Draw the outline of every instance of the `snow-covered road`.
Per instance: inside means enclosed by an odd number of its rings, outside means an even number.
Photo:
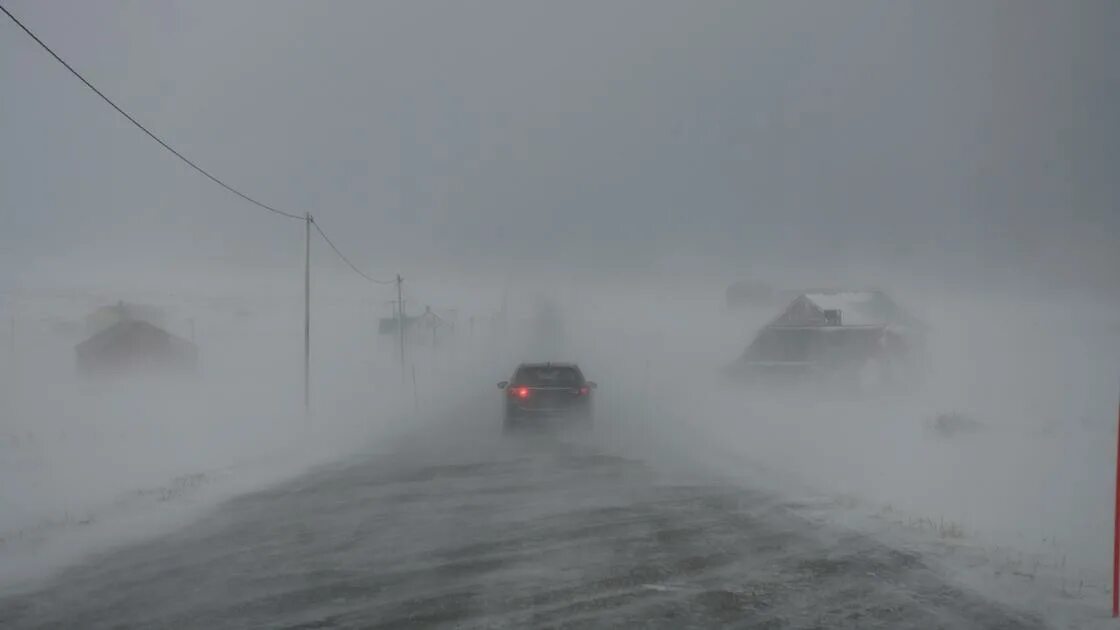
[[[776,496],[693,472],[661,466],[654,457],[621,456],[599,446],[594,437],[536,435],[507,438],[481,432],[469,439],[436,431],[403,439],[387,450],[323,468],[278,486],[229,501],[198,521],[173,533],[93,558],[59,574],[36,591],[0,598],[0,626],[7,628],[72,627],[228,628],[415,627],[520,627],[1013,628],[1043,627],[1033,616],[999,606],[947,582],[913,553],[892,549],[866,536],[808,520]]]

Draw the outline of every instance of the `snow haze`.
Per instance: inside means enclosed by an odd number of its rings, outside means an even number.
[[[256,199],[300,216],[307,211],[350,261],[385,285],[363,281],[312,232],[310,414],[303,409],[304,224],[253,207],[192,170],[122,118],[4,17],[0,39],[0,587],[26,588],[97,551],[164,534],[233,497],[347,458],[377,458],[403,440],[427,440],[445,450],[502,455],[500,382],[522,361],[574,361],[597,383],[595,431],[576,438],[582,446],[647,462],[667,474],[699,471],[798,502],[809,516],[918,549],[947,574],[994,600],[1076,625],[1107,607],[1120,366],[1120,78],[1120,6],[1113,2],[669,2],[254,2],[46,3],[12,0],[3,5],[89,80],[184,155]],[[881,289],[927,327],[920,381],[893,390],[754,387],[728,373],[758,332],[802,291]],[[197,371],[87,379],[76,368],[75,346],[91,335],[86,316],[118,301],[156,306],[165,331],[198,347]],[[408,315],[432,311],[443,324],[409,337],[402,367],[398,337],[377,331],[394,314],[398,272]],[[729,306],[726,289],[744,279],[773,289],[777,299]]]

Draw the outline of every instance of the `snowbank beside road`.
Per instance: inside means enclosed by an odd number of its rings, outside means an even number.
[[[88,304],[65,299],[23,300],[18,304],[15,352],[6,344],[0,351],[0,583],[9,586],[38,577],[108,546],[155,534],[182,523],[228,496],[261,487],[362,449],[372,440],[394,430],[396,421],[412,410],[412,393],[400,390],[401,373],[393,355],[354,351],[369,342],[369,325],[359,308],[329,304],[319,305],[313,360],[313,412],[309,420],[303,415],[302,346],[300,308],[278,313],[264,304],[244,299],[216,306],[205,300],[168,305],[170,328],[185,337],[185,322],[191,318],[200,348],[201,368],[197,378],[169,379],[146,375],[96,382],[81,381],[74,372],[73,335],[62,335],[51,321],[79,321]]]
[[[815,515],[922,548],[951,572],[995,598],[1041,611],[1059,623],[1079,627],[1093,622],[1108,606],[1115,443],[1116,385],[1120,380],[1120,333],[1114,305],[969,299],[932,299],[928,309],[916,308],[932,327],[928,379],[917,392],[871,396],[795,390],[781,394],[727,383],[717,368],[742,350],[741,332],[720,318],[681,314],[672,300],[659,304],[656,343],[642,343],[641,323],[618,328],[628,334],[599,336],[599,345],[630,365],[612,364],[612,377],[602,377],[604,401],[620,412],[619,440],[658,439],[665,459],[680,458],[719,467],[726,475],[794,497],[805,497]],[[954,414],[963,421],[952,427],[936,418]],[[692,312],[713,311],[692,303]],[[674,319],[691,325],[672,328]]]
[[[872,397],[825,395],[812,391],[782,396],[728,385],[720,369],[740,354],[769,313],[723,313],[722,292],[659,284],[616,293],[577,285],[561,302],[565,316],[565,357],[540,357],[523,344],[525,331],[480,329],[458,346],[415,348],[417,395],[412,394],[412,375],[396,366],[396,343],[379,345],[363,304],[347,303],[316,310],[317,333],[313,352],[314,424],[302,420],[301,339],[299,318],[274,315],[250,305],[247,316],[198,314],[205,377],[187,397],[146,387],[141,393],[82,391],[51,367],[71,365],[70,346],[43,338],[14,380],[3,379],[2,431],[21,437],[0,493],[0,525],[9,532],[31,524],[87,520],[84,515],[139,491],[177,486],[175,480],[205,473],[204,489],[241,474],[247,462],[276,462],[275,474],[292,474],[309,464],[339,456],[390,430],[394,417],[438,417],[493,405],[494,424],[484,417],[476,430],[497,432],[498,391],[493,387],[521,360],[574,359],[600,387],[596,393],[598,445],[654,457],[658,466],[714,465],[738,482],[804,499],[807,513],[920,547],[993,597],[1050,611],[1056,618],[1082,620],[1107,607],[1107,588],[1120,327],[1114,305],[928,296],[926,302],[901,300],[931,325],[929,378],[916,393]],[[964,421],[937,423],[944,414],[955,414]]]

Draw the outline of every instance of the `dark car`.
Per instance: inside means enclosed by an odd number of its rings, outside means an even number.
[[[597,387],[596,383],[586,380],[579,367],[571,363],[524,363],[518,366],[511,380],[498,383],[498,387],[504,391],[504,429],[508,431],[521,427],[538,426],[543,427],[558,424],[576,424],[589,425],[592,421],[592,393]]]

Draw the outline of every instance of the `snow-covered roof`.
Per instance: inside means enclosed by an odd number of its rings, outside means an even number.
[[[821,292],[804,294],[806,298],[822,311],[835,310],[840,311],[843,325],[848,326],[883,325],[891,322],[893,309],[885,307],[882,301],[887,299],[881,293],[874,291],[843,291],[825,293]]]
[[[816,327],[838,325],[845,327],[862,326],[894,326],[915,327],[920,326],[917,321],[904,311],[883,292],[875,290],[814,290],[802,294],[789,305],[786,310],[771,324],[784,327],[809,326]],[[830,320],[825,316],[828,311],[839,312],[839,322]]]
[[[86,316],[85,322],[88,334],[93,335],[107,329],[120,322],[133,321],[141,321],[160,328],[164,323],[165,317],[163,309],[153,306],[119,301],[115,304],[102,306]]]
[[[123,320],[93,335],[76,346],[77,351],[84,353],[96,353],[117,344],[131,344],[130,348],[134,350],[141,350],[162,344],[181,350],[194,351],[194,344],[186,340],[179,338],[156,326],[142,320]]]

